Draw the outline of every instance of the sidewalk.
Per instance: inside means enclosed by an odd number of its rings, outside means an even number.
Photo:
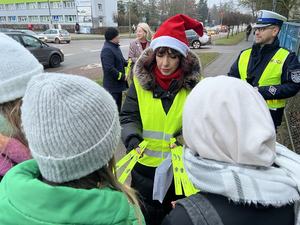
[[[242,50],[252,46],[253,42],[252,41],[253,36],[249,38],[250,41],[243,41],[236,45],[228,46],[214,46],[210,49],[202,49],[199,51],[204,52],[216,52],[220,53],[219,57],[213,62],[204,69],[204,76],[207,77],[221,75],[226,75],[229,71],[231,66],[237,58],[238,56]]]

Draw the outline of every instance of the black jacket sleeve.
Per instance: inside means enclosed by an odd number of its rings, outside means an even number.
[[[238,63],[240,56],[240,54],[237,59],[233,64],[231,67],[229,73],[228,71],[228,76],[233,77],[240,78],[240,76],[238,68]]]
[[[109,73],[115,80],[118,80],[119,78],[119,72],[123,72],[122,71],[118,71],[115,67],[115,58],[114,54],[111,49],[107,48],[101,52],[101,61],[103,69]],[[125,74],[122,73],[122,75],[121,79],[124,80],[125,78]]]
[[[300,65],[296,56],[295,53],[290,53],[283,66],[282,73],[281,84],[279,85],[267,86],[259,87],[258,89],[260,93],[266,100],[273,99],[282,99],[291,97],[297,94],[300,89]]]
[[[131,150],[133,148],[137,147],[138,144],[142,141],[143,141],[142,134],[142,125],[139,108],[137,95],[135,87],[133,83],[132,83],[127,93],[127,95],[120,114],[120,120],[122,128],[122,132],[121,137],[124,144],[127,149],[127,150]]]

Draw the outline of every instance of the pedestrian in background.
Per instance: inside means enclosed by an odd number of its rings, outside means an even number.
[[[263,96],[267,103],[276,129],[281,123],[284,110],[286,103],[286,99],[291,97],[297,94],[300,88],[300,65],[296,55],[281,47],[277,36],[283,23],[286,19],[284,16],[267,10],[260,10],[258,13],[258,18],[257,23],[254,27],[255,31],[255,42],[252,47],[242,51],[238,58],[232,66],[228,75],[234,77],[239,78],[246,81],[258,90],[259,93]]]
[[[171,154],[171,147],[172,138],[181,133],[182,121],[182,111],[185,100],[190,91],[197,83],[200,79],[200,73],[201,67],[199,59],[195,54],[190,51],[188,42],[184,30],[193,29],[201,36],[203,35],[203,28],[202,24],[194,19],[182,14],[179,14],[168,19],[160,26],[151,42],[150,47],[143,51],[142,55],[138,59],[134,68],[134,81],[130,87],[125,100],[120,117],[122,128],[122,139],[128,151],[134,148],[139,152],[138,146],[143,140],[147,141],[147,145],[143,155],[133,169],[131,175],[131,186],[137,190],[140,195],[143,202],[142,209],[147,225],[156,225],[160,224],[165,215],[171,210],[171,202],[183,196],[176,196],[174,185],[171,176],[170,186],[159,185],[160,190],[154,190],[155,171]],[[158,199],[153,197],[153,193],[160,193],[165,192],[161,203]]]
[[[252,30],[252,27],[250,23],[249,23],[247,27],[246,28],[246,41],[248,41],[250,35]]]
[[[4,34],[0,34],[0,109],[0,113],[4,118],[6,126],[9,130],[3,132],[0,136],[0,179],[12,167],[16,164],[31,158],[26,139],[22,131],[20,117],[20,109],[22,102],[22,98],[25,92],[27,84],[32,77],[43,73],[43,67],[29,51],[17,42]]]
[[[187,198],[178,200],[174,208],[161,225],[194,225],[198,224],[215,225],[289,225],[299,224],[298,216],[299,212],[300,188],[300,156],[284,147],[276,143],[276,135],[271,116],[262,96],[247,83],[227,76],[220,76],[212,78],[205,78],[192,90],[185,103],[183,115],[183,134],[185,145],[183,158],[186,171],[191,181],[200,192]]]
[[[127,63],[122,54],[119,43],[120,43],[118,29],[111,27],[106,30],[105,35],[105,42],[100,54],[103,71],[103,87],[112,95],[116,102],[120,113],[122,102],[122,92],[126,90],[128,86],[125,73],[125,66],[127,66]]]
[[[128,57],[128,59],[130,59],[132,63],[131,65],[130,78],[132,79],[133,74],[132,73],[133,70],[132,69],[137,60],[141,54],[145,49],[149,47],[152,37],[152,32],[148,24],[146,23],[140,23],[137,25],[136,32],[136,39],[130,43]]]
[[[30,82],[24,97],[22,107],[22,123],[34,160],[29,160],[16,166],[5,175],[0,186],[0,201],[1,223],[7,225],[66,224],[140,225],[145,223],[139,209],[138,202],[132,189],[119,183],[114,173],[115,167],[113,155],[119,143],[121,130],[117,107],[111,95],[95,82],[83,77],[72,75],[50,73],[45,76],[35,76]]]

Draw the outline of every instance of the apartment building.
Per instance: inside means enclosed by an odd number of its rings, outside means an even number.
[[[117,0],[0,0],[0,24],[36,24],[71,25],[77,22],[83,27],[94,28],[112,26],[117,26],[113,19],[117,12]]]

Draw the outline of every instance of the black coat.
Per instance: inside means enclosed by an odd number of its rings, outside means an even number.
[[[267,86],[259,87],[258,90],[265,100],[276,99],[283,99],[291,97],[297,94],[300,89],[300,65],[296,56],[295,53],[290,53],[285,61],[282,69],[281,84],[279,85],[273,85],[271,89],[269,88],[272,86]],[[279,40],[276,38],[272,44],[268,44],[261,48],[259,44],[255,44],[252,46],[252,50],[248,66],[247,73],[248,75],[247,82],[256,87],[258,86],[258,82],[264,70],[271,59],[273,57],[280,47],[279,44]],[[233,77],[240,78],[238,66],[239,56],[232,66],[228,75]],[[273,121],[276,125],[280,125],[281,121],[281,116],[276,116],[279,118],[275,118],[272,114],[274,120],[274,118],[279,121]],[[283,109],[278,111],[278,113],[283,114]],[[275,114],[276,113],[271,111],[271,113]],[[296,74],[299,77],[295,77]]]
[[[125,79],[125,68],[124,68],[127,64],[126,60],[124,58],[120,49],[119,45],[111,42],[109,41],[105,41],[104,45],[101,52],[101,60],[103,71],[103,86],[108,92],[113,93],[119,93],[127,89],[128,85],[126,80]],[[119,72],[123,73],[122,74],[121,79],[119,79]]]
[[[201,195],[205,197],[213,207],[222,221],[223,225],[294,225],[294,205],[292,204],[281,207],[275,207],[271,206],[267,207],[261,205],[247,204],[243,203],[237,204],[225,197],[220,195],[201,192]],[[169,215],[167,215],[161,225],[193,225],[192,221],[184,207],[180,205],[176,205],[175,209],[172,210]],[[205,218],[206,214],[203,214]]]
[[[171,201],[175,200],[179,197],[175,195],[174,185],[171,186],[164,200],[163,204],[161,204],[157,201],[152,200],[153,185],[155,172],[156,167],[150,167],[137,163],[134,168],[131,174],[132,178],[131,186],[135,188],[138,192],[140,197],[143,202],[142,206],[142,210],[147,224],[153,224],[157,225],[160,224],[163,218],[171,209]],[[173,81],[172,82],[168,91],[163,90],[159,85],[155,84],[155,80],[154,75],[143,67],[143,64],[149,54],[152,54],[152,50],[148,47],[142,54],[136,63],[134,69],[135,76],[144,90],[150,90],[153,94],[153,98],[161,99],[162,105],[166,113],[168,113],[176,95],[181,88],[192,89],[196,84],[200,78],[200,66],[198,58],[190,52],[192,70],[191,74],[183,74],[183,82]],[[130,150],[137,146],[143,140],[142,131],[142,124],[136,90],[133,84],[130,87],[128,92],[120,114],[120,120],[122,128],[122,140],[128,150]]]

